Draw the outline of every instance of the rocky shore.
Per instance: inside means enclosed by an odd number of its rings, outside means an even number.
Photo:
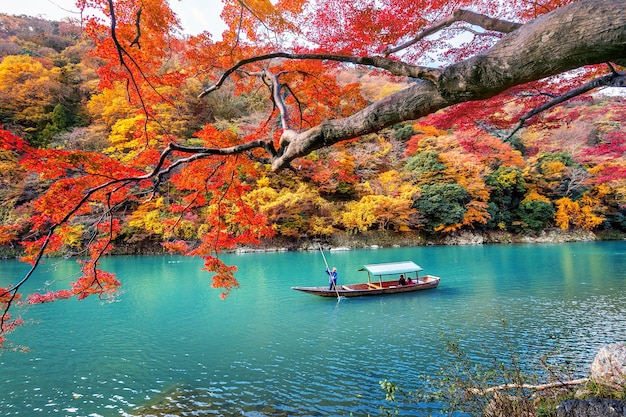
[[[435,245],[451,246],[456,245],[514,244],[582,242],[589,241],[626,239],[626,235],[621,233],[604,234],[581,230],[569,231],[563,231],[559,229],[549,229],[533,235],[518,235],[506,232],[493,232],[463,231],[436,236],[428,236],[414,232],[402,232],[382,231],[354,234],[338,233],[326,238],[274,238],[266,240],[260,245],[237,248],[237,253],[256,252],[295,251],[317,250],[320,244],[324,249],[333,250],[396,247],[409,247]]]
[[[237,253],[260,252],[296,251],[318,250],[320,245],[326,250],[343,250],[373,248],[406,247],[437,245],[447,246],[460,245],[555,243],[609,240],[626,240],[626,233],[614,231],[598,232],[577,230],[569,231],[554,228],[535,234],[513,234],[508,232],[494,231],[462,231],[439,235],[426,235],[416,232],[375,231],[355,234],[343,233],[337,233],[331,236],[321,238],[311,237],[275,237],[264,241],[260,244],[240,247],[233,251]],[[113,251],[113,255],[151,255],[168,253],[158,241],[140,241],[131,243],[117,242]],[[21,256],[21,248],[13,246],[0,247],[0,258],[16,258]]]

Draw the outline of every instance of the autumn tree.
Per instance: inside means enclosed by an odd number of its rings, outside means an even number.
[[[588,194],[578,201],[572,201],[569,197],[564,197],[556,201],[557,209],[555,215],[556,224],[563,230],[567,230],[571,228],[579,228],[585,230],[591,230],[599,226],[604,220],[603,216],[598,214],[598,201]]]
[[[207,32],[196,37],[181,39],[179,22],[164,0],[77,0],[85,15],[96,11],[83,27],[95,46],[92,54],[99,59],[100,88],[102,92],[124,86],[128,102],[135,112],[118,131],[123,140],[112,155],[34,148],[12,137],[2,135],[2,149],[18,160],[22,169],[49,182],[47,192],[28,202],[31,213],[24,236],[25,257],[35,268],[44,256],[59,250],[76,232],[71,226],[77,217],[91,219],[84,232],[89,236],[88,259],[82,262],[82,275],[66,290],[28,296],[30,303],[109,293],[121,285],[115,276],[99,268],[99,259],[108,253],[126,221],[128,205],[153,212],[146,202],[153,200],[168,213],[168,227],[173,231],[190,212],[201,217],[204,228],[200,243],[195,248],[173,240],[166,242],[170,249],[205,258],[205,269],[213,273],[213,285],[227,290],[235,288],[234,267],[225,265],[217,256],[220,251],[256,241],[272,233],[263,217],[243,197],[266,170],[298,169],[301,158],[333,145],[352,141],[394,125],[433,115],[432,125],[441,130],[474,124],[490,133],[508,132],[509,141],[541,112],[594,88],[624,85],[624,73],[620,66],[626,64],[626,18],[621,0],[552,1],[541,4],[523,1],[495,2],[490,0],[434,1],[323,1],[311,3],[300,0],[253,2],[226,0],[222,16],[229,28],[218,42]],[[266,115],[236,130],[223,131],[207,124],[190,138],[183,129],[172,129],[161,106],[176,106],[188,79],[196,77],[204,84],[198,97],[206,98],[232,81],[236,93],[263,92]],[[365,100],[357,84],[338,80],[337,73],[350,70],[373,71],[403,80],[407,87]],[[0,292],[0,334],[4,335],[21,322],[10,317],[10,308],[20,298],[22,285],[32,275],[33,269]],[[336,159],[337,184],[349,186],[352,164],[347,158]],[[521,102],[517,117],[506,119],[489,118],[504,102]],[[459,204],[467,199],[464,188],[448,183],[450,201]],[[18,240],[14,224],[1,225],[2,243]],[[157,200],[167,195],[165,183],[177,190],[169,200]],[[455,209],[449,223],[464,220],[460,210]],[[425,194],[437,196],[434,183]]]
[[[52,122],[53,112],[56,104],[55,99],[61,91],[61,84],[59,80],[60,70],[52,67],[50,62],[25,55],[15,56],[11,55],[4,58],[0,63],[0,122],[4,124],[15,124],[23,127],[21,133],[29,138],[30,142],[37,146],[42,146],[48,143],[51,135],[44,132],[45,127]]]
[[[411,209],[413,195],[418,191],[418,187],[406,181],[406,177],[393,169],[380,174],[359,186],[362,197],[357,201],[349,201],[341,210],[339,222],[342,227],[350,232],[365,232],[369,230],[394,230],[398,231],[409,230],[415,216]]]
[[[533,231],[538,232],[545,229],[553,222],[555,209],[551,201],[546,197],[541,195],[534,191],[532,191],[526,194],[525,198],[521,201],[517,211],[518,218],[511,226],[512,230],[520,232]]]
[[[518,221],[518,209],[528,190],[526,182],[520,168],[501,166],[487,177],[486,184],[491,190],[489,202],[490,222],[503,230],[510,229],[514,222]]]

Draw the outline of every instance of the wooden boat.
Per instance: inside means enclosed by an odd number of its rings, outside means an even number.
[[[365,265],[360,271],[367,271],[368,275],[368,279],[366,283],[362,283],[342,285],[337,285],[335,289],[331,289],[327,286],[307,287],[296,286],[291,289],[323,297],[353,297],[404,293],[435,288],[439,285],[440,278],[435,276],[430,275],[418,276],[418,273],[423,270],[420,266],[411,261],[404,261],[402,262],[385,263]],[[400,280],[400,275],[404,275],[408,283],[405,285],[401,285]]]

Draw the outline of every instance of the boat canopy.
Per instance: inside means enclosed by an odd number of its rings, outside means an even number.
[[[401,274],[422,271],[423,269],[418,265],[411,261],[404,261],[400,262],[386,263],[364,265],[362,270],[366,270],[373,275],[386,275]]]

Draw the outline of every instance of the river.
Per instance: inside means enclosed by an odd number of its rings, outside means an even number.
[[[559,244],[427,247],[362,250],[326,253],[328,262],[339,270],[339,283],[357,282],[367,277],[357,270],[366,263],[414,260],[428,273],[442,278],[438,289],[390,296],[341,299],[321,298],[291,290],[294,285],[326,285],[324,262],[319,252],[255,253],[223,256],[226,261],[238,265],[237,278],[242,286],[222,301],[198,259],[170,256],[114,257],[105,260],[102,266],[117,273],[124,287],[112,303],[92,297],[82,301],[70,300],[23,308],[19,311],[29,324],[10,335],[12,343],[30,348],[27,352],[7,351],[0,354],[0,416],[76,416],[191,415],[234,416],[356,416],[379,415],[379,406],[397,407],[402,415],[435,415],[441,404],[387,403],[378,382],[386,379],[410,390],[421,386],[425,375],[434,375],[451,366],[452,357],[446,353],[446,342],[458,342],[470,361],[484,364],[518,354],[525,371],[535,372],[540,355],[555,355],[559,361],[571,361],[584,371],[601,345],[626,341],[626,241]],[[77,270],[72,260],[48,259],[28,284],[28,289],[66,286]],[[0,262],[0,286],[6,286],[27,269],[16,261],[4,260]]]

